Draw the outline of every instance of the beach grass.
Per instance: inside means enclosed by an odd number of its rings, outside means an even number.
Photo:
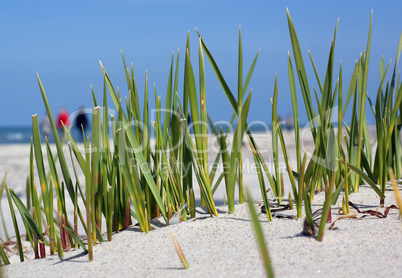
[[[370,99],[367,92],[367,85],[373,16],[371,15],[366,49],[358,58],[345,95],[343,89],[342,63],[336,70],[334,61],[338,21],[330,46],[324,81],[319,78],[312,53],[308,52],[318,88],[310,87],[301,49],[293,21],[287,9],[289,34],[292,45],[293,62],[289,51],[287,59],[294,125],[296,167],[292,170],[289,158],[293,156],[286,146],[277,108],[279,89],[276,74],[272,99],[271,131],[274,168],[271,174],[249,127],[248,116],[251,106],[252,88],[246,95],[259,53],[258,51],[246,76],[243,80],[243,53],[240,27],[238,43],[237,99],[233,94],[204,40],[198,30],[198,84],[190,55],[190,35],[188,31],[184,62],[183,95],[179,96],[179,52],[172,55],[165,98],[165,109],[161,108],[162,98],[153,84],[156,107],[156,119],[152,123],[150,117],[148,75],[145,71],[144,104],[140,104],[133,64],[128,69],[122,52],[122,56],[129,97],[124,98],[114,86],[103,64],[100,65],[104,80],[102,96],[103,104],[97,100],[97,94],[91,89],[93,100],[91,136],[83,135],[83,144],[76,142],[67,126],[64,127],[65,138],[60,139],[43,84],[37,74],[40,92],[49,117],[57,152],[53,154],[48,141],[43,147],[37,115],[32,115],[32,136],[27,187],[27,203],[23,202],[7,185],[5,176],[0,191],[0,198],[6,192],[21,261],[24,260],[15,206],[21,217],[26,231],[26,237],[35,253],[35,258],[46,258],[45,245],[49,246],[49,252],[61,257],[72,248],[81,248],[87,252],[89,261],[95,260],[93,246],[105,241],[103,227],[105,225],[107,241],[112,241],[114,232],[129,227],[135,219],[141,231],[147,233],[152,229],[150,219],[161,217],[168,226],[174,214],[181,221],[195,217],[195,186],[199,186],[201,206],[205,206],[211,218],[218,216],[214,194],[219,185],[224,181],[229,213],[235,213],[235,192],[237,184],[239,203],[243,202],[243,181],[242,148],[243,136],[247,137],[256,167],[262,199],[264,203],[268,220],[273,221],[267,194],[267,180],[278,204],[282,204],[284,178],[279,169],[280,151],[283,155],[290,182],[289,204],[295,203],[297,218],[301,218],[304,204],[306,229],[319,241],[323,241],[327,222],[331,222],[331,206],[337,202],[341,192],[344,191],[344,213],[349,213],[349,193],[356,192],[364,182],[374,190],[383,205],[387,180],[393,180],[396,197],[399,192],[395,186],[395,179],[402,179],[402,153],[400,137],[402,118],[402,83],[396,73],[402,46],[402,35],[399,42],[391,80],[385,82],[390,64],[385,67],[384,60],[380,62],[380,81],[375,102]],[[230,125],[236,120],[232,141],[227,144],[229,131],[217,130],[208,114],[206,78],[204,56],[206,56],[233,110]],[[250,207],[250,212],[269,277],[274,277],[265,243],[250,196],[247,192],[246,198]],[[314,150],[310,153],[301,150],[299,114],[303,110],[309,119],[308,128],[314,142]],[[369,103],[376,120],[376,145],[373,153],[368,131],[365,103]],[[208,162],[208,143],[209,129],[218,137],[219,151],[211,167]],[[325,199],[320,210],[320,224],[316,226],[317,213],[312,210],[311,203],[317,191],[325,191]],[[172,239],[184,267],[189,267],[173,234]],[[109,116],[108,92],[117,112],[116,116]],[[350,98],[353,99],[351,119],[344,119]],[[66,192],[75,212],[68,216]],[[4,264],[8,263],[4,250],[0,245],[0,256]],[[298,90],[303,96],[303,107],[297,102]],[[39,189],[34,181],[34,166],[39,179]],[[77,179],[79,170],[86,176],[84,182]],[[152,128],[155,135],[155,147],[151,147]],[[62,150],[66,139],[70,156]],[[85,231],[85,239],[78,232],[78,225]],[[67,158],[74,164],[72,171],[67,164]],[[219,159],[222,164],[222,173],[218,172]],[[295,75],[300,82],[297,88]],[[58,169],[63,174],[59,178]],[[334,115],[338,123],[333,122]]]

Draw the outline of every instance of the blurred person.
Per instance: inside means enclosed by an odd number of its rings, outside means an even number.
[[[49,118],[46,112],[45,113],[41,119],[40,121],[40,125],[43,136],[44,136],[43,141],[47,140],[45,139],[46,137],[49,141],[49,137],[51,132],[51,127]]]
[[[64,133],[64,129],[63,125],[67,127],[70,125],[69,115],[66,109],[64,108],[65,107],[61,108],[57,117],[56,126],[60,134],[60,138],[61,140],[63,139],[65,135]]]
[[[85,112],[85,108],[83,107],[82,106],[79,110],[79,111],[75,120],[75,126],[78,130],[80,135],[79,141],[83,140],[83,135],[88,133],[86,131],[89,125],[88,119]]]
[[[292,130],[294,126],[293,119],[293,118],[291,114],[288,114],[286,120],[286,126],[288,130]]]

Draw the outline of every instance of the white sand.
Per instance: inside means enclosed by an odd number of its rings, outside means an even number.
[[[264,271],[258,248],[256,244],[246,205],[236,205],[236,214],[228,215],[226,207],[218,207],[219,217],[212,218],[201,209],[197,209],[197,220],[169,226],[165,226],[162,221],[153,220],[153,230],[147,234],[141,233],[138,227],[134,226],[113,236],[113,241],[94,246],[94,262],[88,262],[88,257],[81,249],[66,253],[62,259],[55,256],[49,256],[45,259],[16,263],[2,268],[5,277],[86,277],[90,276],[105,277],[109,276],[138,277],[264,277]],[[402,272],[402,228],[398,210],[390,210],[387,218],[381,219],[372,216],[360,219],[345,219],[336,223],[337,230],[327,230],[322,243],[301,234],[303,221],[274,218],[273,222],[268,222],[265,214],[260,214],[260,218],[268,244],[276,277],[400,277]],[[29,147],[25,146],[0,146],[0,177],[4,172],[4,168],[9,166],[8,184],[23,196],[28,165]],[[359,193],[351,195],[350,200],[364,209],[376,209],[380,199],[370,187],[362,186]],[[184,270],[174,249],[169,230],[176,236],[190,265],[190,269]],[[250,187],[255,198],[261,200],[257,176],[250,172],[245,174],[245,181]],[[314,197],[313,210],[320,208],[324,197],[322,193]],[[396,204],[393,192],[386,192],[386,206]],[[266,145],[270,149],[270,140],[262,139],[257,143],[261,146]],[[8,204],[3,196],[2,203],[4,213],[8,215]],[[339,216],[337,206],[332,206],[333,221]],[[221,185],[221,193],[216,192],[217,200],[222,198],[224,190]],[[295,215],[296,210],[279,213]],[[8,230],[13,230],[11,222],[7,219]],[[245,153],[243,159],[249,158],[249,154]],[[269,153],[264,158],[269,159]]]
[[[140,232],[138,227],[132,227],[115,235],[112,242],[97,245],[94,249],[94,262],[88,262],[88,257],[81,249],[66,254],[63,259],[53,256],[40,260],[29,261],[4,267],[6,277],[86,277],[94,275],[98,277],[209,277],[264,277],[264,271],[254,236],[246,205],[236,205],[236,215],[228,215],[226,207],[219,207],[219,217],[211,218],[199,209],[196,221],[164,227],[160,222],[156,222],[161,228],[154,225],[154,230],[146,234]],[[268,222],[265,214],[260,214],[261,223],[267,240],[275,274],[279,277],[400,277],[402,270],[402,238],[401,223],[396,210],[391,210],[387,218],[381,219],[372,216],[360,219],[349,219],[341,220],[336,223],[337,230],[327,230],[323,241],[319,242],[312,238],[301,235],[302,221],[274,218],[273,222]],[[375,209],[379,199],[370,188],[362,187],[359,193],[351,195],[351,200],[365,209]],[[174,249],[170,235],[170,231],[176,236],[190,265],[190,269],[184,270]],[[394,204],[393,192],[387,192],[386,205]],[[315,203],[323,201],[323,193],[314,197]],[[337,207],[332,208],[333,219],[338,218]],[[288,211],[282,214],[295,214],[295,211]],[[321,207],[315,204],[313,208]]]

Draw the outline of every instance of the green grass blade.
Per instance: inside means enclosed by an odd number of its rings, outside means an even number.
[[[218,177],[215,183],[215,184],[212,188],[212,194],[216,194],[215,193],[217,189],[224,177],[224,173],[221,173]]]
[[[293,116],[294,127],[295,137],[296,150],[297,166],[297,171],[300,171],[301,163],[300,142],[300,135],[299,120],[299,116],[297,100],[297,95],[294,76],[292,63],[291,62],[290,55],[288,51],[288,72],[290,89],[292,102]]]
[[[83,241],[75,234],[73,230],[68,227],[64,225],[63,226],[63,227],[68,233],[78,244],[79,246],[83,248],[84,251],[88,253],[88,250]]]
[[[294,25],[287,8],[287,14],[289,30],[296,65],[298,76],[307,113],[309,122],[314,140],[316,136],[314,117],[315,119],[315,114],[313,109],[311,100],[310,95],[309,86],[303,60],[299,43]]]
[[[172,54],[170,70],[169,69],[169,74],[167,90],[165,104],[165,113],[164,117],[163,134],[163,143],[166,148],[167,145],[168,129],[170,125],[172,110],[172,96],[173,76],[173,72],[174,54]]]
[[[23,252],[21,238],[18,225],[15,214],[14,208],[11,199],[10,194],[10,190],[6,185],[6,192],[9,204],[10,211],[12,219],[15,232],[15,234],[17,241],[18,251],[21,263],[22,262],[24,261],[24,254]]]
[[[44,207],[46,211],[46,215],[48,215],[48,190],[47,186],[46,177],[43,160],[43,156],[41,148],[41,141],[38,121],[37,119],[37,115],[33,115],[32,118],[33,143],[35,156],[40,185],[42,192],[43,201]]]
[[[336,175],[337,174],[333,173],[332,176],[329,186],[325,195],[325,199],[322,211],[322,216],[320,222],[319,230],[316,238],[318,241],[322,241],[324,235],[325,227],[329,212],[331,208],[332,196],[335,183]]]
[[[311,63],[313,67],[316,78],[320,91],[321,95],[323,91],[323,90],[320,78],[319,77],[315,64],[311,53],[309,50],[308,52],[310,59]]]
[[[230,161],[228,189],[228,202],[229,212],[234,214],[234,193],[236,177],[236,173],[238,169],[239,161],[238,163],[239,158],[239,154],[241,150],[241,145],[243,136],[247,123],[247,118],[249,110],[252,92],[251,91],[245,102],[243,108],[234,133],[234,138],[232,144],[232,148],[231,152]]]
[[[264,204],[266,209],[266,213],[269,221],[272,221],[272,217],[270,209],[269,202],[266,191],[265,183],[262,172],[261,167],[261,165],[255,150],[251,142],[249,142],[254,158],[256,168],[260,186],[261,194],[263,198]]]
[[[85,171],[86,175],[85,175],[86,197],[86,203],[85,201],[86,209],[87,233],[89,259],[89,261],[93,261],[93,254],[92,231],[92,227],[91,221],[92,223],[92,218],[91,213],[94,213],[94,211],[91,211],[91,194],[92,188],[91,181],[91,177],[90,173],[91,169],[90,152],[86,152],[86,166]],[[88,136],[86,141],[84,141],[84,142],[86,149],[89,149],[89,138]]]
[[[223,133],[222,126],[220,129],[220,135],[219,139],[220,147],[220,151],[222,159],[223,169],[223,173],[225,178],[226,194],[228,197],[229,195],[229,190],[228,186],[229,178],[229,169],[230,161],[226,142],[226,138]]]
[[[19,198],[13,191],[9,189],[9,192],[12,198],[20,213],[23,220],[28,226],[30,230],[34,235],[37,239],[41,239],[39,237],[40,235],[38,227],[35,222],[35,221],[32,217],[29,212],[26,208],[25,206]]]
[[[305,220],[311,231],[314,231],[315,227],[312,216],[312,212],[310,198],[308,195],[308,191],[307,188],[304,188],[303,193],[303,195],[306,218]]]
[[[254,207],[254,205],[252,199],[251,194],[248,188],[247,187],[245,191],[247,200],[249,211],[253,225],[258,245],[260,249],[264,264],[266,272],[267,277],[274,277],[274,273],[271,262],[268,249],[265,240],[264,234],[262,230],[261,225],[258,218],[258,215]]]
[[[2,182],[0,186],[0,215],[2,222],[3,229],[5,237],[8,239],[9,237],[5,221],[5,217],[4,217],[2,208],[1,203],[2,197],[6,186],[6,182],[7,172],[6,170],[4,177],[3,176]],[[29,193],[29,187],[27,187],[27,193]],[[29,196],[27,196],[27,200],[31,201],[30,200]]]
[[[239,33],[238,60],[238,107],[239,111],[238,114],[240,114],[240,111],[242,107],[243,89],[243,60],[242,49],[241,32],[241,28],[239,25]]]
[[[243,88],[241,99],[243,99],[243,97],[246,91],[250,81],[252,75],[255,67],[260,50],[259,49],[251,65],[247,75],[246,79],[244,83]]]
[[[191,115],[193,124],[193,128],[196,139],[197,152],[197,156],[203,160],[203,153],[202,142],[200,137],[201,135],[200,122],[198,105],[196,88],[194,75],[193,70],[191,64],[189,51],[187,49],[185,60],[185,75],[186,83],[188,86],[188,95],[190,103]],[[203,161],[201,164],[203,165]]]
[[[228,99],[230,104],[235,112],[238,108],[238,104],[230,89],[222,75],[213,57],[205,43],[198,32],[197,30],[197,32],[201,40],[201,43],[207,57],[213,69],[224,92]]]
[[[274,163],[275,181],[276,192],[276,196],[278,199],[278,203],[281,204],[281,192],[279,180],[279,168],[278,161],[279,163],[278,144],[278,128],[280,125],[279,120],[277,114],[277,99],[278,93],[277,78],[277,74],[275,74],[274,92],[273,101],[271,98],[272,110],[272,147]]]
[[[206,94],[205,75],[204,58],[202,50],[201,40],[199,40],[199,73],[200,95],[200,116],[201,134],[202,148],[203,152],[204,170],[207,174],[209,172],[208,167],[208,151],[207,153],[208,147],[208,116],[206,106]]]
[[[370,186],[371,186],[380,198],[385,198],[384,194],[383,193],[371,179],[363,172],[358,168],[355,166],[349,163],[347,163],[348,168],[349,168],[352,170],[360,177]],[[339,161],[343,163],[345,163],[346,162],[339,159],[336,159]]]
[[[5,252],[2,246],[0,244],[0,257],[3,261],[5,265],[9,265],[10,263],[10,262],[7,257]],[[1,275],[1,266],[0,268],[0,277]]]

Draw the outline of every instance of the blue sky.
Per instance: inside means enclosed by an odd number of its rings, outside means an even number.
[[[330,45],[337,19],[339,23],[335,54],[335,73],[339,71],[339,63],[342,59],[345,91],[356,60],[366,47],[371,9],[374,9],[372,44],[369,75],[368,92],[374,99],[379,82],[379,63],[383,54],[386,62],[395,58],[399,39],[402,29],[402,1],[264,1],[260,0],[241,1],[104,1],[81,0],[77,1],[3,1],[0,10],[0,95],[0,126],[30,126],[32,114],[42,115],[45,111],[36,77],[37,72],[43,83],[54,114],[64,105],[70,113],[82,106],[92,107],[91,83],[98,98],[102,96],[103,80],[99,60],[103,63],[115,87],[119,87],[123,97],[128,94],[120,50],[124,51],[126,62],[133,62],[139,92],[143,92],[145,75],[147,69],[150,89],[155,82],[158,95],[165,96],[172,51],[180,50],[179,83],[183,83],[184,54],[187,31],[190,31],[193,67],[198,68],[198,40],[194,27],[199,30],[234,93],[237,87],[237,69],[238,29],[241,24],[245,75],[257,51],[261,50],[250,85],[253,89],[249,121],[258,120],[270,122],[271,109],[270,100],[273,94],[275,73],[278,73],[278,111],[284,116],[291,112],[291,102],[288,82],[287,53],[291,48],[285,8],[288,7],[296,28],[308,71],[310,86],[316,85],[307,50],[311,51],[321,78],[324,78]],[[207,109],[214,120],[229,120],[232,110],[206,59]],[[301,122],[306,120],[305,112],[300,113]],[[154,107],[152,90],[150,105]],[[368,110],[369,121],[372,113]],[[302,105],[301,95],[298,103]]]

